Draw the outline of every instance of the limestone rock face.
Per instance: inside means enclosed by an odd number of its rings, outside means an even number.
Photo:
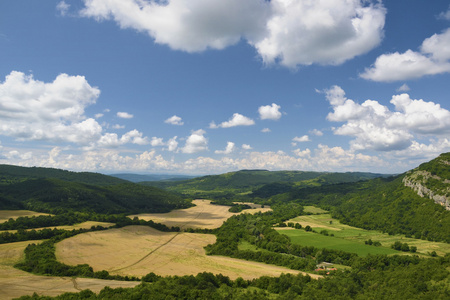
[[[411,171],[404,177],[403,181],[404,185],[411,188],[420,196],[426,198],[432,199],[436,203],[444,206],[446,210],[450,210],[450,180],[446,178],[442,178],[436,175],[432,175],[430,172],[423,170],[418,170],[416,169]]]

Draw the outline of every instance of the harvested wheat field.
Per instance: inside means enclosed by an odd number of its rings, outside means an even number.
[[[127,282],[95,279],[42,276],[34,275],[14,268],[13,265],[23,259],[24,254],[24,250],[29,243],[38,243],[41,241],[27,241],[22,242],[4,244],[0,245],[0,299],[4,300],[16,298],[26,295],[32,295],[35,291],[38,295],[55,296],[68,292],[78,292],[84,289],[89,289],[97,293],[106,286],[113,288],[120,287],[134,287],[141,282]]]
[[[164,224],[169,227],[177,226],[183,229],[190,228],[203,228],[212,229],[220,227],[229,217],[240,213],[232,213],[228,211],[230,206],[217,205],[211,204],[211,200],[195,200],[191,202],[197,206],[185,209],[174,210],[168,213],[140,214],[128,216],[131,218],[137,217],[146,221],[151,220],[155,222]],[[254,204],[256,208],[244,210],[242,213],[248,213],[265,212],[271,209],[267,207],[263,208]]]
[[[66,264],[72,265],[88,263],[95,271],[106,270],[112,274],[142,276],[152,272],[160,276],[175,275],[195,275],[201,272],[210,272],[216,274],[220,273],[233,279],[239,277],[250,279],[262,276],[278,276],[282,273],[291,273],[296,274],[300,272],[285,268],[259,263],[217,256],[206,256],[204,246],[215,242],[215,236],[208,234],[161,232],[145,226],[129,226],[122,228],[81,234],[57,243],[56,252],[57,259]]]
[[[7,222],[10,218],[15,219],[16,219],[20,217],[28,217],[44,215],[51,215],[46,213],[42,213],[26,210],[0,210],[0,223]]]

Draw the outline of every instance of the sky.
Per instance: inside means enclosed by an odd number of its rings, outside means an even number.
[[[188,0],[6,0],[0,2],[0,164],[47,167],[104,173],[177,174],[203,175],[250,169],[347,172],[356,171],[394,174],[405,172],[450,150],[450,8],[448,0],[373,0]]]

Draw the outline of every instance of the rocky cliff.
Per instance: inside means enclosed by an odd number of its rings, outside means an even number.
[[[450,210],[450,179],[448,176],[450,169],[450,160],[448,159],[449,153],[445,153],[429,163],[424,164],[413,170],[407,173],[403,180],[404,185],[413,189],[419,196],[428,198],[434,200],[434,202],[443,206],[448,210]]]

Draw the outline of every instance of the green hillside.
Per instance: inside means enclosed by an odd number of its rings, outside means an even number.
[[[92,212],[105,214],[112,213],[164,212],[177,208],[189,207],[190,203],[185,200],[180,196],[154,187],[143,186],[113,177],[95,173],[83,172],[79,173],[55,169],[39,168],[28,168],[5,165],[0,165],[0,209],[26,209],[43,212],[56,213],[62,213],[72,211]]]
[[[429,190],[433,195],[442,194],[443,188],[448,188],[450,177],[443,177],[449,174],[450,164],[442,162],[450,155],[446,153],[410,172],[390,178],[379,178],[361,182],[319,186],[315,187],[292,187],[285,192],[274,194],[267,193],[268,197],[258,200],[264,203],[271,205],[278,203],[294,202],[305,205],[317,205],[332,211],[333,216],[346,224],[366,229],[374,229],[393,234],[403,234],[417,238],[450,243],[450,211],[445,209],[444,205],[438,203],[427,195],[421,196],[414,188],[418,182],[414,182],[410,187],[404,179],[418,171],[444,176],[435,179],[438,183],[434,185],[427,184]]]
[[[154,186],[162,188],[194,197],[200,197],[219,198],[234,197],[238,194],[250,194],[254,191],[267,185],[273,184],[277,185],[281,184],[285,188],[289,189],[294,186],[318,186],[343,182],[354,182],[379,177],[384,175],[369,173],[339,173],[317,172],[293,171],[278,171],[256,170],[242,170],[240,171],[227,173],[219,175],[212,175],[194,178],[195,179],[176,181],[142,182],[139,184]]]
[[[52,178],[72,182],[76,182],[102,186],[118,184],[128,182],[122,179],[97,173],[87,172],[75,172],[52,168],[32,167],[24,167],[2,164],[0,167],[0,184],[9,184],[24,181],[29,179],[48,178]]]

